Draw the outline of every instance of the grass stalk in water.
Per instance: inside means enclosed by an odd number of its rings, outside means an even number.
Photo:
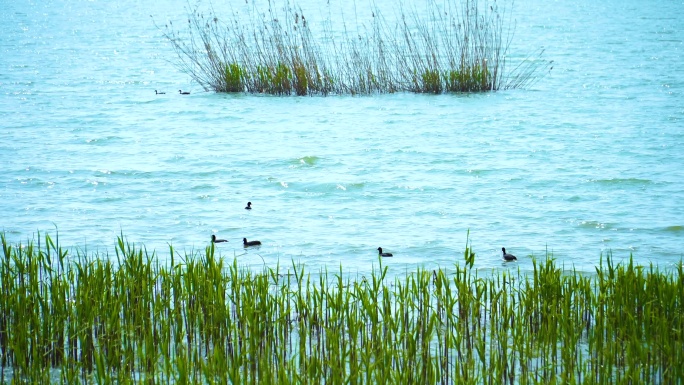
[[[345,274],[343,265],[335,274],[323,270],[312,274],[298,264],[255,272],[217,255],[213,243],[200,253],[180,255],[172,248],[164,259],[118,237],[115,256],[72,254],[46,234],[35,243],[9,245],[3,233],[0,273],[0,381],[90,383],[151,381],[190,383],[364,382],[441,383],[675,383],[682,380],[684,271],[681,262],[674,270],[660,271],[654,266],[637,266],[631,261],[616,265],[609,255],[592,274],[563,269],[550,257],[533,263],[531,272],[511,271],[496,273],[474,269],[475,254],[468,243],[464,254],[465,265],[432,271],[421,269],[390,277],[384,260],[366,277]]]

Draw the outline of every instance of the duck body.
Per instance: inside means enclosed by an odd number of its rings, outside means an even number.
[[[189,95],[190,93],[190,92],[179,90],[179,94],[184,95]]]
[[[393,254],[391,253],[383,253],[382,248],[383,247],[378,247],[379,256],[382,257],[393,257]]]
[[[261,245],[261,242],[257,240],[258,241],[247,241],[247,239],[245,238],[243,238],[243,245],[244,247],[259,246]]]
[[[218,239],[217,240],[216,235],[212,234],[211,240],[212,238],[212,243],[219,243],[228,242],[227,240],[223,239]]]
[[[503,259],[506,261],[510,262],[511,261],[517,261],[517,259],[514,255],[507,253],[505,248],[502,248],[503,255]]]
[[[252,209],[251,204],[252,204],[251,202],[247,202],[247,206],[245,208],[246,210],[250,210]]]

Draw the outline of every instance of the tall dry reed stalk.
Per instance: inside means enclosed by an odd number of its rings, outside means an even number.
[[[403,92],[430,93],[459,92],[477,92],[524,87],[539,79],[550,67],[550,62],[541,59],[541,51],[536,58],[529,57],[516,63],[509,70],[508,51],[513,33],[507,10],[494,0],[446,0],[442,2],[427,0],[425,10],[407,9],[400,2],[394,19],[388,21],[376,5],[369,3],[370,23],[348,28],[343,16],[332,16],[332,10],[317,32],[312,32],[310,19],[306,18],[301,8],[285,0],[281,5],[269,0],[267,10],[257,9],[254,3],[246,5],[242,13],[234,11],[225,22],[212,8],[205,14],[196,7],[189,9],[187,26],[177,28],[171,22],[163,28],[163,36],[167,38],[177,55],[176,65],[206,90],[221,92],[241,92],[292,95],[365,94]]]

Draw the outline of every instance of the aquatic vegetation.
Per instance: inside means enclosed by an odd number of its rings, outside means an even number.
[[[551,258],[533,263],[531,272],[484,272],[474,269],[475,252],[466,244],[464,268],[458,260],[453,270],[418,270],[391,278],[380,257],[374,272],[361,278],[340,272],[306,272],[303,266],[266,268],[255,272],[218,257],[213,243],[200,253],[180,256],[171,246],[166,262],[119,237],[115,256],[71,254],[48,235],[25,245],[9,245],[3,233],[0,266],[0,382],[45,383],[175,382],[182,383],[505,383],[676,383],[684,377],[683,358],[684,265],[665,272],[629,263],[615,266],[609,257],[591,275],[561,268]]]
[[[348,25],[341,11],[331,10],[328,2],[328,18],[314,23],[321,30],[311,31],[312,22],[304,14],[301,8],[285,0],[280,4],[269,2],[265,10],[247,2],[242,11],[234,9],[225,22],[213,8],[205,14],[197,7],[188,11],[188,27],[176,29],[171,22],[163,28],[163,36],[168,39],[177,56],[176,65],[206,90],[218,92],[240,92],[291,95],[365,94],[401,92],[431,93],[456,92],[477,92],[526,87],[551,68],[551,62],[541,59],[541,54],[511,62],[508,51],[514,31],[506,9],[494,0],[447,0],[440,3],[428,0],[420,12],[414,5],[408,11],[400,2],[392,20],[386,19],[378,6],[369,1],[366,13],[370,18],[365,25],[355,13],[356,25]]]
[[[244,89],[244,85],[243,80],[246,75],[245,70],[235,63],[225,64],[225,75],[223,84],[226,88],[216,91],[223,92],[239,92]]]

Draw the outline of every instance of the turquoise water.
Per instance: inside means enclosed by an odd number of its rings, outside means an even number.
[[[255,266],[302,261],[312,270],[345,268],[366,272],[376,263],[378,245],[396,256],[383,262],[398,270],[450,265],[461,260],[468,230],[479,268],[531,268],[531,256],[543,257],[547,250],[568,266],[591,272],[607,252],[620,260],[631,255],[640,263],[670,267],[684,256],[681,248],[684,237],[684,75],[684,5],[681,1],[643,2],[634,1],[518,2],[509,10],[517,23],[510,54],[520,57],[545,47],[544,59],[555,61],[553,71],[528,89],[473,95],[380,95],[369,97],[281,97],[217,94],[203,90],[175,68],[173,52],[153,23],[184,22],[184,1],[160,1],[147,5],[128,1],[56,1],[3,3],[0,42],[0,228],[13,244],[58,229],[61,245],[111,255],[118,234],[167,258],[169,244],[179,251],[203,250],[213,233],[230,241],[218,246],[221,254]],[[501,264],[501,246],[519,257],[518,264]],[[262,240],[262,248],[243,251],[241,238]],[[192,91],[192,95],[179,96],[178,89]],[[249,200],[255,209],[243,210]]]

